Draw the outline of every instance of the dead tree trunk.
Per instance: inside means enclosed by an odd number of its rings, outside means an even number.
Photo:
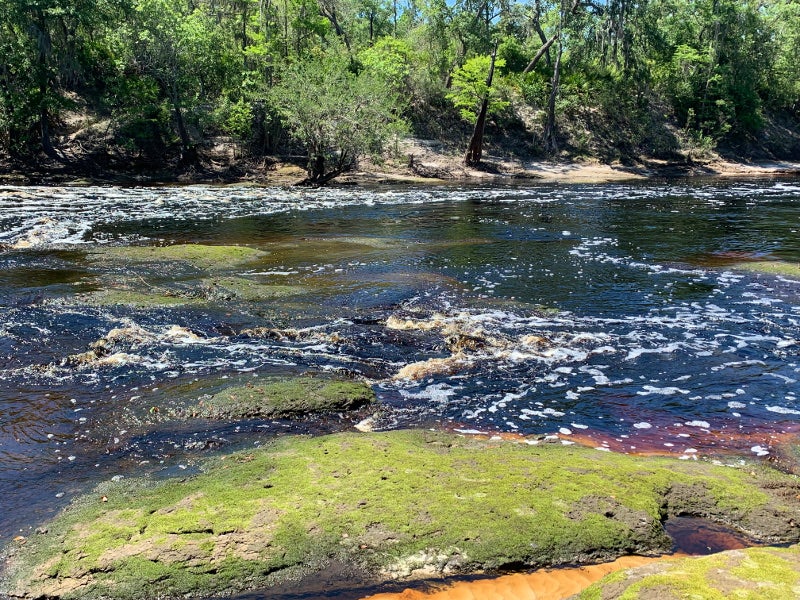
[[[492,52],[490,66],[486,81],[486,89],[477,118],[472,136],[464,159],[467,166],[475,166],[480,163],[482,156],[483,135],[488,108],[489,99],[493,77],[497,48],[496,43]]]

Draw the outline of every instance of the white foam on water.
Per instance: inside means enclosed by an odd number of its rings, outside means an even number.
[[[663,387],[663,388],[647,385],[645,385],[641,391],[636,391],[637,395],[642,395],[642,396],[655,394],[669,396],[680,394],[690,394],[689,390],[685,390],[677,387]]]
[[[782,380],[785,384],[792,384],[797,383],[797,379],[792,378],[781,374],[769,372],[765,372],[764,375],[767,376]]]
[[[682,348],[683,344],[675,342],[662,347],[652,348],[635,348],[629,351],[625,358],[626,361],[631,361],[645,354],[670,354],[675,352]]]
[[[439,383],[430,385],[417,392],[410,392],[406,390],[400,390],[401,395],[408,399],[417,400],[427,400],[435,403],[442,404],[448,403],[450,399],[457,394],[458,389],[450,386],[445,383]]]
[[[800,415],[800,410],[793,409],[786,407],[774,405],[772,406],[766,406],[765,409],[770,412],[787,415]]]

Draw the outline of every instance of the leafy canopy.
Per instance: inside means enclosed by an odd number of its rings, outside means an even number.
[[[487,87],[486,81],[491,62],[491,56],[483,55],[468,59],[464,65],[455,71],[453,75],[451,91],[446,95],[460,111],[462,118],[474,124],[477,118],[483,99],[488,97],[487,115],[495,115],[501,112],[509,106],[509,102],[501,98],[497,84]],[[505,60],[499,57],[495,62],[495,69],[499,71],[505,67]]]

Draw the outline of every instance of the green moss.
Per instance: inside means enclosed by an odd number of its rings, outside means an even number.
[[[779,275],[795,279],[800,279],[800,263],[796,263],[784,261],[772,260],[774,261],[763,261],[745,262],[736,264],[734,268],[754,272]]]
[[[252,302],[301,294],[308,290],[303,286],[276,284],[266,284],[242,277],[222,277],[203,280],[204,291],[207,297],[212,301],[237,299]]]
[[[763,585],[772,586],[788,590],[795,589],[799,591],[798,586],[800,582],[800,572],[798,568],[800,561],[800,551],[796,548],[792,550],[757,548],[749,551],[743,561],[736,567],[731,569],[731,574],[742,579],[759,582]]]
[[[276,379],[227,388],[202,401],[194,412],[196,416],[228,420],[255,417],[283,417],[338,410],[350,410],[363,407],[374,401],[375,395],[371,388],[363,382],[304,377],[305,378]]]
[[[430,432],[399,431],[373,434],[340,434],[315,438],[287,437],[267,448],[231,455],[210,462],[203,473],[191,478],[155,483],[125,480],[104,485],[48,524],[49,533],[30,539],[13,562],[10,590],[32,597],[41,594],[79,598],[201,595],[269,584],[304,568],[314,568],[335,557],[384,577],[409,575],[414,569],[468,572],[510,564],[537,566],[573,562],[577,557],[603,559],[627,553],[665,550],[670,544],[659,524],[673,484],[704,491],[696,500],[704,511],[707,502],[737,506],[737,519],[748,506],[777,513],[787,508],[775,497],[758,489],[759,474],[701,463],[625,456],[574,447],[538,446],[486,441]],[[789,477],[774,474],[772,483]],[[682,504],[691,511],[691,499]]]
[[[202,298],[180,295],[173,295],[164,290],[140,291],[119,288],[92,292],[76,296],[80,303],[92,306],[102,306],[125,305],[140,308],[149,308],[179,306],[198,304],[205,302]]]
[[[100,262],[149,263],[180,262],[189,264],[197,269],[206,270],[226,269],[257,260],[266,256],[266,252],[243,246],[226,246],[191,244],[178,244],[167,246],[141,246],[109,247],[94,251],[87,255],[89,259]]]
[[[666,600],[676,600],[690,598],[701,598],[705,600],[728,600],[732,598],[743,600],[778,600],[797,597],[800,590],[800,547],[795,546],[788,548],[754,548],[725,552],[705,557],[681,559],[615,573],[586,589],[579,596],[580,600],[635,600],[641,598],[662,598]]]

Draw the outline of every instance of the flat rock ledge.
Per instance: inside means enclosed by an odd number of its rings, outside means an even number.
[[[410,430],[379,433],[344,433],[318,437],[286,436],[264,447],[212,459],[195,477],[156,482],[145,478],[106,482],[76,502],[29,539],[13,541],[6,550],[6,572],[0,592],[15,598],[204,598],[277,585],[320,571],[333,562],[349,564],[368,581],[432,577],[440,575],[604,561],[629,553],[652,555],[669,550],[670,541],[661,524],[670,515],[696,515],[722,521],[769,542],[797,543],[800,539],[800,485],[797,478],[753,462],[742,468],[697,461],[633,457],[573,446],[521,444],[426,431]]]

